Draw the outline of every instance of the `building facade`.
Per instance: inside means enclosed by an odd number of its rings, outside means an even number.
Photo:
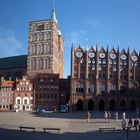
[[[33,98],[33,88],[32,84],[29,79],[28,80],[26,76],[23,76],[23,78],[16,81],[16,84],[14,94],[14,109],[18,109],[20,111],[31,111],[33,108],[34,103]]]
[[[35,103],[35,109],[43,108],[44,109],[48,111],[55,111],[59,109],[59,74],[38,74],[35,79],[34,88],[35,97],[34,95]]]
[[[117,52],[114,48],[111,50],[102,48],[99,51],[97,45],[95,50],[93,47],[88,49],[84,50],[80,47],[76,48],[72,47],[71,54],[71,97],[70,95],[71,110],[90,110],[97,109],[102,110],[106,109],[117,110],[129,109],[134,110],[140,107],[140,95],[139,91],[140,77],[139,78],[140,70],[140,55],[134,50],[131,54],[128,48],[127,52],[124,48],[122,51],[117,50]]]
[[[12,111],[13,110],[13,106],[14,94],[14,83],[15,82],[11,81],[11,79],[7,80],[4,80],[4,78],[1,78],[0,89],[0,111]]]
[[[63,41],[61,33],[58,26],[58,22],[56,18],[55,11],[53,8],[51,18],[46,20],[33,21],[29,24],[28,43],[28,50],[27,69],[27,73],[28,77],[33,78],[39,73],[50,73],[59,74],[60,78],[63,78],[64,72],[64,62],[63,53],[64,55]]]

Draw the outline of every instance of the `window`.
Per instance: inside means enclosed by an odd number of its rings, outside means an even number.
[[[116,67],[114,67],[113,70],[115,73],[117,71]]]
[[[35,31],[36,29],[36,27],[33,23],[32,27],[32,31]]]
[[[89,93],[94,93],[95,88],[94,85],[95,84],[90,84],[88,90]]]
[[[106,64],[106,61],[103,61],[103,64]]]
[[[51,29],[50,26],[51,28],[50,24],[46,24],[46,29],[49,30]]]
[[[39,30],[44,30],[44,25],[40,25],[42,24],[38,25],[38,30],[41,31]]]
[[[84,91],[83,84],[81,83],[77,83],[76,86],[76,92],[79,93],[83,93]]]
[[[24,99],[24,104],[27,104],[27,99]]]
[[[100,65],[98,68],[99,72],[100,71],[102,70]]]
[[[44,35],[45,34],[41,33],[39,35],[39,41],[45,40],[44,39]]]
[[[40,82],[44,82],[44,79],[40,79]]]
[[[46,35],[46,39],[50,39],[51,37],[51,32],[47,32]]]
[[[39,59],[38,62],[38,69],[43,69],[43,59]]]
[[[51,67],[51,60],[52,59],[48,58],[46,59],[45,60],[45,69],[50,69]]]
[[[17,99],[17,104],[20,104],[20,99]]]
[[[37,38],[36,34],[32,34],[32,41],[36,41],[37,39]]]
[[[102,94],[105,90],[105,84],[101,83],[99,86],[99,92],[102,92]]]
[[[30,104],[33,104],[33,100],[30,100]]]

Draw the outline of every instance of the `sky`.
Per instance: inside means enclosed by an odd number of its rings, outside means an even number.
[[[140,0],[55,0],[55,6],[58,25],[62,33],[63,38],[64,42],[64,77],[70,76],[71,45],[77,46],[77,48],[80,44],[82,48],[85,49],[85,46],[91,46],[95,47],[97,43],[99,49],[103,46],[105,49],[108,44],[110,50],[113,46],[116,50],[119,46],[120,50],[130,48],[131,52],[135,49],[138,53],[140,50]],[[0,0],[0,58],[5,57],[18,55],[27,54],[28,42],[28,29],[30,21],[50,19],[53,4],[53,0]]]

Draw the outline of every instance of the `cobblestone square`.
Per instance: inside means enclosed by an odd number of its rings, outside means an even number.
[[[91,111],[91,118],[89,122],[87,122],[87,112],[61,113],[49,113],[51,112],[37,114],[34,112],[18,112],[20,113],[10,112],[0,113],[0,140],[10,140],[8,139],[17,140],[26,140],[30,139],[39,140],[43,140],[47,139],[54,140],[52,139],[71,140],[69,139],[76,140],[78,139],[83,140],[90,140],[97,139],[101,140],[103,139],[108,140],[106,139],[112,140],[110,139],[117,140],[123,140],[127,139],[126,134],[126,132],[119,130],[122,130],[121,125],[121,116],[122,112],[119,112],[119,122],[115,122],[114,114],[112,111],[112,116],[109,122],[105,123],[105,121],[103,117],[104,116],[104,112],[97,112],[93,111],[92,113]],[[103,133],[100,133],[99,130],[100,127],[114,127],[119,131]],[[130,131],[128,138],[132,140],[139,140],[140,138],[140,131],[135,132],[135,131],[131,132]],[[36,131],[35,132],[31,132],[31,130],[29,130],[21,132],[19,130],[19,126],[26,126],[35,127]],[[56,128],[60,128],[60,134],[57,133],[57,131],[51,131],[44,133],[42,128],[45,128],[43,127]],[[131,117],[133,120],[136,116],[135,112],[126,112],[127,118]]]

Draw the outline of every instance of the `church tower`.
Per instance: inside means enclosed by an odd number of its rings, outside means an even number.
[[[58,22],[56,17],[55,8],[53,8],[51,16],[51,18],[46,20],[31,21],[29,25],[28,40],[28,50],[27,69],[27,74],[30,79],[35,78],[35,77],[38,73],[47,74],[59,74],[59,78],[63,78],[64,72],[64,60],[63,55],[64,51],[63,44],[63,40],[61,32],[58,27]]]

